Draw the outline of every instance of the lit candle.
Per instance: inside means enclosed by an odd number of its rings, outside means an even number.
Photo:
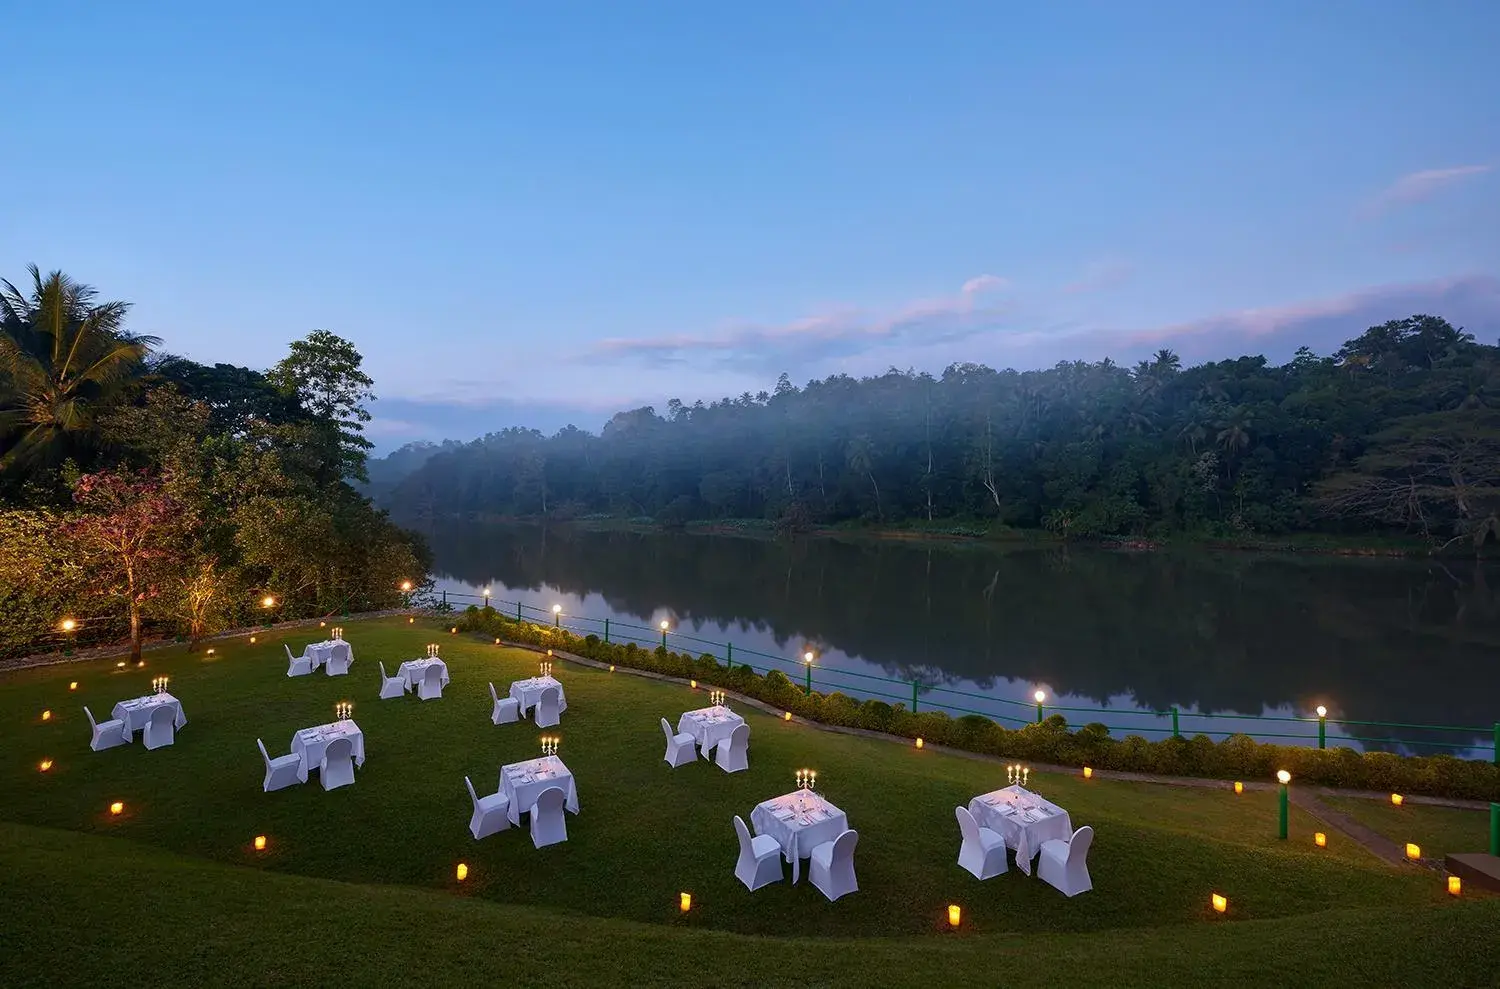
[[[1213,911],[1221,914],[1226,912],[1228,902],[1227,898],[1214,892],[1211,899]]]
[[[957,928],[960,924],[961,916],[961,908],[957,905],[950,904],[947,909],[949,926]]]
[[[1447,892],[1453,896],[1459,896],[1461,893],[1462,886],[1460,877],[1455,875],[1451,875],[1447,877]]]
[[[1326,847],[1327,841],[1326,833],[1318,832],[1314,836],[1315,845],[1321,848]]]
[[[691,894],[687,892],[681,892],[679,901],[680,911],[685,913],[689,911],[691,907]]]
[[[265,835],[257,835],[254,839],[254,850],[261,851],[265,850],[267,843],[267,839]]]

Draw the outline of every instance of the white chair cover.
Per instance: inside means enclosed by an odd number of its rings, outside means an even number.
[[[172,707],[160,706],[153,710],[142,732],[144,748],[152,750],[173,744],[176,712]]]
[[[320,783],[325,791],[355,783],[352,740],[346,737],[340,737],[329,742],[324,750],[320,766]]]
[[[1008,870],[1004,837],[993,830],[981,827],[966,807],[958,806],[954,809],[961,833],[962,840],[958,864],[979,879],[984,880],[1004,873]]]
[[[1075,831],[1070,840],[1053,839],[1042,843],[1037,868],[1037,876],[1069,897],[1092,889],[1091,878],[1087,868],[1087,856],[1093,837],[1093,829],[1089,826],[1082,826]]]
[[[765,835],[751,836],[748,828],[742,818],[736,815],[733,820],[739,844],[739,855],[734,874],[751,892],[765,885],[782,880],[781,848],[775,838]]]
[[[741,724],[736,726],[728,737],[721,739],[716,748],[716,756],[720,768],[727,772],[736,772],[748,769],[749,724]]]
[[[269,792],[298,784],[306,781],[300,775],[301,758],[295,753],[274,758],[269,756],[262,740],[257,737],[257,745],[263,757],[265,768],[265,776],[263,782],[263,792]]]
[[[560,723],[560,692],[558,688],[549,686],[543,689],[534,711],[536,726],[540,728],[553,727]]]
[[[465,784],[472,801],[473,809],[469,826],[472,835],[477,840],[506,829],[511,825],[508,819],[508,799],[502,791],[479,798],[469,777],[465,776]]]
[[[294,657],[289,647],[284,644],[289,663],[287,677],[310,675],[313,669],[313,662],[311,657],[305,654],[299,657]]]
[[[512,698],[500,698],[494,685],[491,681],[488,686],[493,700],[492,713],[492,723],[496,725],[518,722],[520,718],[520,707],[519,702]]]
[[[566,798],[563,789],[559,787],[548,787],[541,792],[530,812],[530,830],[535,847],[539,848],[566,841],[567,835],[564,807]]]
[[[420,700],[438,699],[442,698],[442,670],[434,665],[426,668],[421,681],[417,687],[417,693]]]
[[[667,742],[664,759],[671,767],[675,768],[695,762],[697,757],[693,736],[686,733],[674,734],[667,719],[662,718],[660,723]]]
[[[91,726],[91,740],[90,747],[94,752],[130,743],[132,739],[125,729],[125,722],[116,718],[102,722],[96,721],[89,708],[85,704],[84,709]]]
[[[855,830],[846,830],[831,842],[824,842],[811,850],[809,879],[831,902],[858,889],[853,861],[858,835]]]
[[[348,675],[352,661],[352,652],[346,647],[342,649],[336,648],[330,650],[323,665],[326,676]]]
[[[400,676],[394,677],[387,676],[382,660],[378,662],[381,678],[381,687],[379,695],[379,699],[390,699],[402,697],[407,691],[407,682],[405,678]]]

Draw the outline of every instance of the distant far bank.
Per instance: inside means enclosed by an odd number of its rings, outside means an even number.
[[[1166,536],[1065,538],[1057,533],[961,519],[893,523],[853,522],[788,529],[769,519],[720,519],[663,522],[647,516],[614,516],[597,513],[571,518],[483,513],[470,513],[464,520],[486,524],[570,526],[588,530],[659,534],[674,533],[754,539],[805,538],[915,542],[983,547],[996,550],[1075,547],[1131,552],[1148,552],[1188,549],[1380,558],[1472,558],[1473,545],[1466,543],[1442,551],[1415,537],[1374,537],[1305,533],[1276,535],[1193,533],[1176,533]],[[1482,560],[1500,560],[1500,550],[1491,542],[1476,555]],[[407,518],[401,523],[420,529],[423,524]]]

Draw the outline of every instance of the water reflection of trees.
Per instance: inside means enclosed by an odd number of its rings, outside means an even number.
[[[664,605],[684,619],[767,629],[781,643],[805,633],[902,677],[967,679],[984,685],[998,677],[1047,682],[1054,690],[1098,700],[1132,693],[1144,706],[1255,713],[1269,707],[1327,701],[1337,714],[1371,720],[1486,725],[1500,712],[1500,614],[1495,575],[1474,564],[1435,564],[1234,554],[1131,554],[1057,549],[998,552],[980,547],[824,540],[786,542],[591,531],[572,527],[464,525],[429,532],[440,570],[469,583],[497,579],[514,588],[550,585],[573,594],[599,593],[615,611],[647,618]],[[1375,737],[1377,729],[1364,727],[1352,733]]]

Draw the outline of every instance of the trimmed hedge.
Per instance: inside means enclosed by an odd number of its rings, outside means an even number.
[[[1056,713],[1041,723],[1010,730],[981,715],[950,716],[938,711],[912,713],[903,705],[874,700],[860,701],[838,692],[808,694],[778,670],[759,675],[745,664],[728,667],[709,654],[694,657],[660,648],[645,649],[633,643],[605,643],[593,634],[583,638],[564,629],[506,618],[491,608],[469,607],[457,620],[459,629],[516,643],[567,651],[596,661],[700,681],[704,685],[730,689],[816,722],[872,730],[994,756],[1123,771],[1231,780],[1271,780],[1278,769],[1288,769],[1296,780],[1341,788],[1493,801],[1500,800],[1500,766],[1448,756],[1406,756],[1341,748],[1326,749],[1268,744],[1239,733],[1217,743],[1205,735],[1151,741],[1137,734],[1115,739],[1104,724],[1090,723],[1073,732],[1062,715]]]

